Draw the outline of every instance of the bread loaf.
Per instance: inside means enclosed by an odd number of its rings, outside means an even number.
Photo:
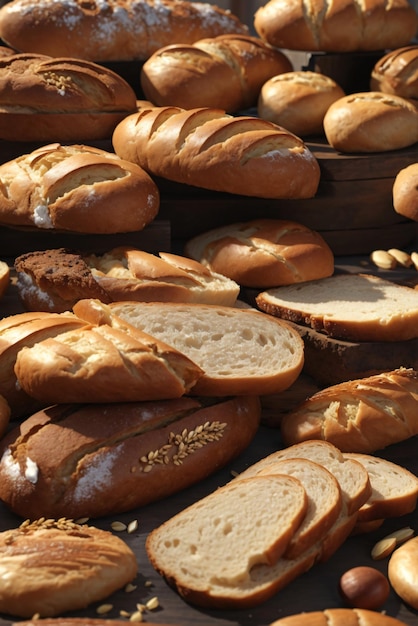
[[[274,621],[270,626],[406,626],[406,623],[396,618],[379,611],[374,611],[366,609],[353,608],[330,608],[323,611],[308,611],[284,617]]]
[[[313,2],[313,0],[270,0],[255,12],[254,25],[258,34],[270,44],[279,48],[310,51],[339,52],[369,51],[391,49],[408,45],[418,30],[418,17],[413,7],[405,0],[401,0],[395,3],[387,0],[349,0],[345,2],[338,0]]]
[[[157,106],[176,106],[188,109],[203,107],[219,108],[232,113],[254,106],[263,83],[271,77],[292,70],[292,63],[281,51],[272,48],[256,37],[240,35],[222,35],[215,38],[197,41],[193,45],[175,44],[157,50],[144,64],[141,70],[141,85],[145,96]]]
[[[115,127],[125,116],[136,111],[136,96],[132,87],[118,74],[100,65],[85,61],[68,58],[52,58],[47,56],[32,54],[17,54],[13,56],[0,57],[0,138],[9,141],[37,142],[46,143],[59,141],[64,143],[85,142],[110,138]]]
[[[362,92],[348,95],[336,101],[328,108],[323,121],[325,135],[330,145],[335,149],[341,152],[348,153],[358,152],[363,153],[391,151],[413,145],[418,141],[418,109],[413,102],[395,95],[384,94],[380,92]]]
[[[148,110],[142,110],[125,118],[115,129],[112,140],[115,151],[120,157],[137,164],[153,175],[197,187],[236,194],[269,198],[308,198],[314,196],[319,185],[320,169],[316,159],[301,139],[274,124],[254,117],[244,116],[233,117],[220,110],[208,108],[185,110],[174,107],[158,107]]]
[[[392,554],[389,560],[388,567],[388,575],[390,583],[397,594],[406,604],[416,610],[418,609],[417,582],[417,573],[416,562],[418,551],[418,537],[414,537],[396,549]]]
[[[276,75],[265,82],[260,91],[257,106],[259,117],[274,122],[301,137],[323,134],[323,119],[330,105],[337,100],[345,96],[343,89],[331,78],[318,72],[306,71],[293,71]]]
[[[390,51],[379,59],[372,70],[370,82],[370,89],[373,91],[380,91],[406,98],[418,98],[418,45],[412,45]]]
[[[336,274],[330,277],[297,285],[279,287],[262,292],[257,297],[257,305],[265,312],[296,323],[308,326],[332,337],[354,341],[401,341],[411,339],[418,336],[418,294],[416,290],[373,275],[361,274]]]
[[[198,304],[117,302],[106,305],[90,300],[81,300],[72,309],[80,318],[93,323],[102,323],[120,318],[129,324],[177,349],[199,366],[203,373],[189,392],[194,395],[217,396],[278,393],[289,387],[298,377],[303,366],[303,343],[298,334],[285,323],[268,317],[256,310]]]
[[[286,445],[291,445],[304,440],[321,439],[331,442],[342,451],[371,453],[414,436],[418,434],[418,417],[417,413],[418,389],[418,372],[408,369],[400,369],[361,379],[344,382],[324,389],[316,393],[303,402],[294,410],[282,417],[281,424],[281,435]]]
[[[159,48],[172,43],[192,43],[204,37],[213,37],[226,33],[247,33],[248,29],[236,16],[211,4],[181,0],[109,0],[88,6],[81,0],[69,3],[65,0],[13,0],[0,9],[0,37],[9,46],[23,52],[32,52],[54,56],[70,56],[98,62],[144,60]]]
[[[10,283],[10,269],[8,264],[4,261],[0,261],[0,298],[2,298],[7,290],[8,287]]]
[[[395,178],[392,191],[393,201],[393,205],[395,212],[418,223],[418,163],[413,163],[400,170],[397,174]]]
[[[287,220],[264,219],[260,218],[247,222],[240,222],[216,228],[196,236],[185,243],[185,253],[213,271],[221,273],[245,287],[264,288],[297,283],[331,276],[334,271],[334,257],[332,251],[320,234],[301,224]]]
[[[36,615],[40,617],[53,617],[69,611],[76,611],[105,598],[122,588],[136,576],[138,567],[135,555],[125,542],[111,533],[92,526],[78,524],[64,518],[56,521],[42,519],[24,522],[17,528],[5,531],[0,534],[0,551],[2,563],[8,574],[0,579],[0,612],[19,617],[31,618]]]
[[[238,296],[240,288],[235,282],[219,274],[214,273],[202,265],[190,259],[169,253],[162,253],[158,256],[130,247],[117,247],[102,255],[83,254],[63,249],[58,249],[26,253],[16,258],[14,264],[17,275],[17,287],[20,298],[27,310],[62,312],[70,310],[77,301],[84,298],[96,298],[106,303],[120,300],[195,302],[210,303],[233,306]]]
[[[69,145],[51,144],[0,165],[0,224],[8,226],[89,233],[106,234],[141,230],[155,218],[159,209],[159,192],[157,186],[147,173],[135,164],[122,160],[112,153],[84,145]]]
[[[260,402],[256,396],[208,400],[204,398],[187,398],[154,402],[77,405],[56,405],[34,414],[8,433],[2,441],[0,467],[0,498],[17,515],[34,519],[41,516],[58,518],[66,514],[75,519],[86,516],[99,517],[132,510],[169,496],[202,480],[225,465],[246,449],[257,432],[260,420]]]

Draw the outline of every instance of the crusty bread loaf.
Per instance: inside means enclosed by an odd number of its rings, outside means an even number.
[[[2,436],[6,433],[9,426],[11,415],[11,410],[10,406],[8,402],[4,396],[0,395],[0,436]]]
[[[60,141],[64,143],[85,142],[110,138],[116,125],[127,115],[136,111],[136,96],[132,87],[120,76],[107,68],[91,62],[69,58],[52,58],[44,55],[28,54],[18,54],[0,59],[0,138],[9,141],[40,142],[45,143]]]
[[[397,174],[394,181],[392,192],[394,209],[397,213],[418,223],[418,163],[413,163],[400,170]]]
[[[389,51],[379,59],[374,66],[371,73],[370,86],[371,91],[380,91],[406,98],[418,98],[418,45],[412,45]]]
[[[30,347],[23,347],[17,354],[14,370],[20,387],[30,396],[40,401],[43,406],[56,403],[88,402],[95,403],[141,401],[177,398],[190,392],[203,371],[184,354],[167,344],[115,318],[110,325],[84,326],[38,342]]]
[[[0,57],[4,57],[9,56],[16,54],[17,51],[12,48],[8,47],[9,46],[0,45]]]
[[[56,521],[41,519],[23,523],[17,528],[5,531],[0,534],[0,552],[3,565],[8,574],[0,580],[0,611],[9,615],[30,618],[36,615],[43,617],[54,617],[66,612],[82,609],[93,603],[104,599],[133,580],[137,573],[138,567],[135,554],[122,539],[107,531],[91,526],[78,524],[64,518]]]
[[[0,224],[9,226],[58,230],[86,233],[108,234],[141,230],[155,218],[159,209],[159,192],[157,186],[147,173],[135,164],[121,159],[113,153],[83,145],[70,145],[50,144],[18,157],[0,165]]]
[[[263,83],[273,76],[292,70],[292,64],[284,53],[267,45],[259,38],[241,35],[222,35],[215,38],[197,41],[193,45],[175,44],[157,50],[144,64],[141,70],[141,86],[146,97],[157,106],[176,106],[188,109],[203,107],[219,108],[231,113],[246,109],[255,105]]]
[[[226,33],[247,33],[248,29],[236,16],[209,3],[198,3],[181,0],[106,0],[95,6],[93,10],[81,0],[69,3],[65,0],[14,0],[0,9],[0,37],[9,46],[23,52],[32,52],[54,56],[70,56],[99,62],[114,61],[144,60],[159,48],[172,43],[192,43],[204,37],[213,37]]]
[[[270,626],[406,626],[406,623],[396,618],[379,611],[374,611],[366,609],[352,608],[330,608],[323,611],[308,611],[280,618],[271,623]]]
[[[112,141],[116,153],[122,158],[138,164],[151,174],[181,183],[216,191],[267,198],[308,198],[314,196],[319,185],[320,171],[317,160],[300,138],[265,120],[249,116],[232,117],[217,109],[205,108],[186,110],[175,107],[156,107],[148,110],[143,109],[120,122],[114,132]]]
[[[337,52],[369,51],[391,49],[408,45],[418,30],[418,17],[413,7],[405,0],[390,2],[386,0],[352,0],[344,1],[338,0],[313,2],[313,0],[270,0],[257,10],[254,20],[254,26],[259,35],[273,46],[295,50]]]
[[[265,82],[260,91],[257,106],[259,117],[274,122],[301,137],[323,134],[323,119],[330,105],[337,100],[345,96],[343,89],[331,78],[318,72],[308,71],[293,71],[276,75]]]
[[[241,222],[219,227],[195,236],[185,244],[185,253],[212,270],[224,274],[244,287],[264,288],[297,283],[331,276],[334,271],[334,256],[330,248],[320,234],[301,224],[287,220],[264,219],[260,218],[247,222]]]
[[[399,96],[386,94],[376,91],[351,94],[340,99],[331,104],[326,113],[323,122],[325,135],[330,145],[335,149],[341,152],[348,153],[358,152],[363,153],[391,151],[413,145],[418,141],[418,109],[413,102]]]
[[[361,274],[337,274],[331,277],[308,282],[303,284],[280,287],[262,292],[257,296],[257,305],[265,312],[300,324],[304,324],[333,337],[355,341],[401,341],[417,337],[418,333],[418,292],[414,289],[373,275]]]
[[[394,551],[389,559],[388,568],[388,578],[393,588],[399,597],[408,605],[416,610],[418,609],[417,580],[417,571],[418,541],[418,537],[413,537]]]
[[[308,439],[321,439],[331,442],[342,451],[372,453],[392,444],[405,440],[418,434],[418,416],[417,412],[418,390],[418,372],[408,369],[400,369],[369,377],[345,382],[324,389],[314,394],[284,416],[281,421],[281,434],[285,445],[291,445]]]
[[[4,261],[0,261],[0,299],[5,293],[10,283],[10,269],[8,264]]]
[[[34,414],[8,433],[2,441],[0,467],[0,497],[7,506],[18,515],[35,519],[41,516],[58,518],[67,515],[75,519],[87,516],[95,518],[131,510],[169,496],[202,480],[225,465],[246,449],[257,432],[260,420],[260,401],[255,395],[211,400],[202,398],[133,403],[89,405],[56,405]]]
[[[297,332],[284,323],[269,317],[253,309],[248,309],[196,304],[115,302],[107,305],[91,300],[81,300],[74,307],[74,312],[82,318],[93,323],[99,323],[120,318],[131,325],[172,346],[187,356],[202,369],[203,374],[190,390],[192,394],[216,396],[277,393],[289,387],[297,378],[303,366],[303,343]]]
[[[25,253],[16,258],[14,264],[17,275],[17,287],[20,298],[27,310],[58,312],[70,310],[78,300],[85,298],[96,298],[104,302],[123,300],[192,302],[210,303],[231,306],[236,302],[240,289],[238,284],[224,276],[213,272],[196,261],[174,254],[161,252],[159,256],[126,246],[113,249],[101,255],[83,254],[61,248],[57,249]]]

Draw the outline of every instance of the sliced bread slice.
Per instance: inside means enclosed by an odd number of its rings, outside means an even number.
[[[402,341],[418,337],[418,291],[410,287],[400,285],[373,275],[361,274],[337,274],[330,277],[293,285],[270,289],[259,294],[256,299],[257,304],[260,309],[274,316],[307,326],[311,326],[314,330],[325,333],[332,337],[354,341]]]
[[[82,300],[74,306],[74,314],[91,323],[109,323],[109,318],[118,318],[173,347],[187,356],[205,372],[190,392],[196,395],[263,395],[283,391],[293,384],[302,370],[304,359],[304,348],[302,339],[296,331],[284,322],[255,310],[199,304],[118,302],[106,305],[95,300]]]

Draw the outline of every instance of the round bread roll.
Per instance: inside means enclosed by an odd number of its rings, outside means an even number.
[[[396,549],[391,556],[388,565],[388,574],[389,580],[394,590],[403,601],[414,609],[418,610],[418,537],[414,537]]]
[[[358,152],[362,153],[390,151],[410,146],[418,141],[418,110],[414,104],[408,100],[395,95],[389,95],[378,92],[362,92],[346,96],[333,103],[329,108],[324,118],[324,131],[329,144],[336,150],[347,153]]]
[[[0,612],[19,617],[31,617],[37,614],[41,617],[54,617],[66,611],[73,611],[84,608],[94,602],[103,600],[132,580],[137,575],[137,564],[135,555],[125,542],[111,533],[92,526],[80,525],[64,518],[56,521],[39,519],[32,522],[23,522],[20,527],[0,533],[0,549],[2,568],[8,574],[0,577]]]
[[[378,91],[406,98],[418,98],[418,45],[413,45],[390,51],[379,60],[375,65],[371,74],[370,89],[373,91]]]
[[[8,265],[5,261],[0,261],[0,299],[4,295],[9,285],[10,281],[10,269]]]
[[[396,212],[410,219],[418,222],[418,163],[414,163],[399,171],[395,179],[392,192],[393,198],[393,205]]]
[[[334,257],[330,248],[320,234],[300,224],[291,221],[270,219],[258,219],[247,222],[241,222],[214,229],[196,236],[186,243],[185,250],[187,254],[212,270],[223,274],[244,287],[263,288],[299,283],[329,276],[334,273]]]
[[[278,75],[265,82],[261,89],[258,101],[258,113],[261,118],[271,121],[302,137],[310,135],[323,133],[323,118],[330,105],[337,100],[345,96],[343,89],[332,79],[320,73],[308,71],[294,71]]]

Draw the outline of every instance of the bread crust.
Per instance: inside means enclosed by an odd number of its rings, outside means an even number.
[[[320,178],[319,163],[300,138],[268,121],[248,116],[233,117],[218,109],[204,108],[185,110],[174,107],[155,107],[126,117],[115,129],[112,140],[115,151],[121,158],[133,161],[154,175],[185,184],[217,191],[267,198],[309,198],[316,194]]]
[[[122,232],[140,231],[156,217],[159,209],[159,192],[155,183],[145,171],[133,163],[122,160],[112,153],[85,145],[70,145],[50,144],[0,165],[0,223],[5,225],[87,233],[108,234]]]
[[[416,562],[418,551],[418,537],[414,537],[396,549],[392,554],[389,560],[388,567],[388,576],[391,584],[395,591],[402,600],[414,609],[418,609],[418,600],[417,593],[418,583]]]
[[[80,0],[69,4],[64,0],[44,1],[15,0],[0,11],[0,36],[6,44],[16,49],[54,56],[67,56],[91,60],[95,62],[144,60],[161,47],[174,43],[192,43],[204,37],[213,37],[226,33],[247,33],[248,29],[234,14],[207,3],[197,4],[184,1],[160,0],[130,0],[126,2],[115,0],[106,0],[92,10]]]
[[[392,50],[383,56],[377,62],[372,70],[370,84],[371,91],[380,91],[406,98],[418,98],[418,45],[412,45]]]
[[[284,617],[273,622],[270,626],[328,626],[330,623],[333,626],[405,626],[404,622],[381,612],[355,608],[330,608],[323,611],[305,612]]]
[[[2,561],[8,572],[7,579],[1,579],[0,609],[2,613],[28,618],[37,615],[44,617],[55,617],[67,611],[81,609],[96,601],[102,600],[132,580],[137,572],[137,564],[135,555],[125,542],[111,533],[92,526],[82,525],[64,519],[56,522],[52,520],[39,520],[32,523],[24,523],[18,528],[5,531],[0,534],[0,550]]]
[[[209,401],[203,398],[182,398],[178,400],[107,405],[58,405],[36,413],[7,435],[3,442],[0,466],[1,481],[0,488],[2,500],[17,514],[35,519],[40,516],[52,517],[69,516],[75,519],[86,516],[97,517],[130,510],[169,496],[203,479],[226,464],[247,447],[257,432],[261,412],[259,399],[254,396]],[[30,480],[27,471],[28,463],[37,471]]]
[[[0,298],[2,298],[6,292],[10,283],[10,269],[8,264],[4,261],[0,261]]]
[[[417,190],[418,186],[418,163],[414,163],[402,169],[396,175],[392,190],[393,202],[393,206],[396,212],[401,215],[418,223],[418,194]]]

